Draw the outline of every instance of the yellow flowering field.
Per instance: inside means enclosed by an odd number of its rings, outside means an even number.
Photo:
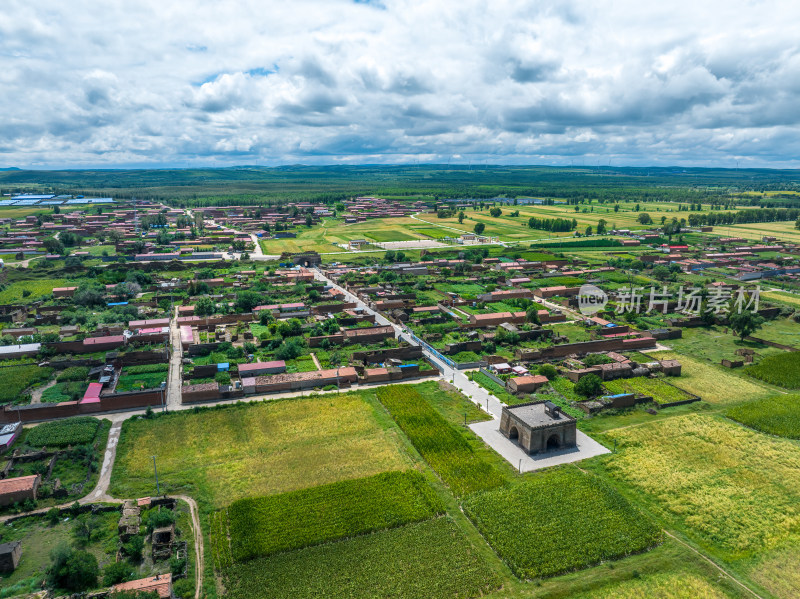
[[[773,547],[800,530],[800,447],[794,442],[765,436],[718,417],[692,414],[659,421],[647,425],[609,432],[607,436],[618,441],[619,453],[608,460],[607,467],[611,474],[647,494],[668,513],[680,519],[704,542],[724,550],[732,559]]]

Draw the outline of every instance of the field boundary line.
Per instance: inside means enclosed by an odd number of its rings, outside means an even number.
[[[668,536],[673,539],[699,556],[737,584],[758,599],[764,599],[764,598],[731,574],[709,557],[690,545],[667,530],[663,528],[663,532]]]

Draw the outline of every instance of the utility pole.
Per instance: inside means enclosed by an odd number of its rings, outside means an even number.
[[[156,464],[156,457],[154,454],[152,457],[153,461],[154,471],[157,489],[157,496],[160,495],[160,490],[157,471]]]

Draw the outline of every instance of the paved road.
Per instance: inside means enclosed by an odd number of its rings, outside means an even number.
[[[177,319],[178,311],[177,305],[170,321],[170,339],[171,345],[169,363],[169,370],[168,383],[166,391],[167,399],[166,403],[168,409],[175,410],[180,408],[181,404],[182,364],[182,344],[180,332]]]
[[[443,378],[457,388],[483,410],[492,416],[492,420],[474,424],[470,427],[481,439],[522,472],[534,470],[558,464],[573,462],[609,452],[606,448],[581,432],[577,432],[577,449],[549,453],[544,456],[531,456],[499,432],[499,423],[504,405],[500,400],[476,383],[470,380],[466,373],[452,367],[436,358],[432,353],[423,346],[423,353],[430,362],[437,366]],[[323,275],[319,270],[315,268],[315,277],[340,290],[348,301],[356,303],[367,312],[375,315],[377,323],[393,327],[398,337],[404,332],[403,328],[389,321],[346,290]],[[419,345],[407,334],[402,337],[414,345]]]

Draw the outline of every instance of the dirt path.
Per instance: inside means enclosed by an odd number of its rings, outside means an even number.
[[[314,352],[310,352],[310,354],[315,365],[317,369],[318,370],[322,370],[322,368],[318,359]]]
[[[199,519],[198,507],[194,499],[190,497],[182,495],[169,496],[184,501],[189,505],[190,509],[191,523],[194,540],[196,562],[195,573],[195,584],[196,586],[195,599],[200,599],[202,590],[204,566],[204,541]]]
[[[78,502],[83,504],[101,501],[117,501],[108,494],[108,489],[110,484],[111,474],[115,460],[117,448],[123,422],[129,417],[127,414],[121,415],[117,414],[112,416],[112,425],[109,431],[109,435],[98,481],[93,490]]]
[[[765,599],[735,577],[728,572],[714,561],[705,555],[673,534],[666,530],[662,531],[668,536],[676,541],[691,551],[710,564],[726,577],[730,579],[743,589],[759,599]]]
[[[41,403],[41,398],[44,391],[54,386],[58,382],[54,379],[45,385],[39,387],[35,389],[31,392],[31,404],[37,404]]]

